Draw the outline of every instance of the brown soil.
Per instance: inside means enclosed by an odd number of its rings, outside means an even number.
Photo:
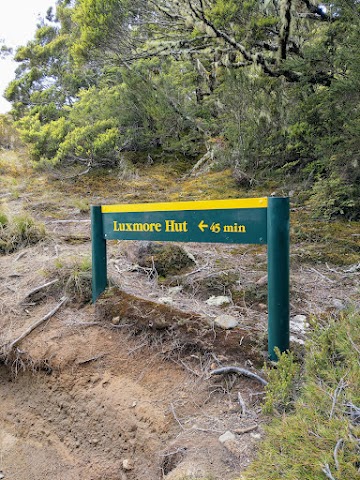
[[[126,312],[133,325],[122,328],[111,323],[111,317],[89,305],[82,308],[70,304],[64,306],[50,319],[24,339],[6,358],[6,365],[2,365],[0,379],[1,408],[0,462],[5,478],[28,479],[155,479],[206,478],[233,479],[249,462],[262,433],[260,409],[263,387],[254,380],[235,376],[209,378],[210,369],[221,365],[237,363],[251,369],[253,362],[259,363],[260,354],[249,348],[245,330],[226,334],[230,339],[235,337],[239,348],[212,352],[207,341],[205,349],[187,331],[187,342],[183,342],[182,333],[164,336],[164,330],[141,328],[141,313],[136,327],[136,315]],[[21,251],[1,258],[1,345],[14,339],[57,304],[60,293],[55,291],[29,304],[21,304],[31,289],[44,283],[44,273],[59,255],[79,256],[87,254],[90,244],[70,245],[52,239]],[[181,310],[157,304],[156,297],[164,295],[164,290],[142,273],[117,274],[113,271],[111,277],[132,292],[141,286],[142,295],[153,300],[137,299],[146,314],[145,304],[158,306],[161,312],[182,312],[191,319],[214,312],[213,308],[181,292],[175,300]],[[236,440],[221,444],[218,439],[226,430],[241,430],[248,426],[255,427],[252,431],[236,434]],[[237,398],[239,390],[247,405],[247,413],[243,417]],[[197,305],[197,312],[192,316],[185,311]],[[129,311],[136,304],[129,302]],[[248,334],[254,335],[249,326]],[[115,251],[121,247],[113,245]]]
[[[93,305],[80,306],[70,302],[61,307],[57,313],[27,336],[10,353],[5,346],[49,312],[61,299],[63,292],[55,288],[45,289],[44,294],[29,300],[27,296],[29,291],[55,277],[58,260],[89,257],[91,248],[88,216],[58,206],[60,220],[80,220],[72,223],[61,223],[41,210],[35,215],[46,224],[48,238],[34,246],[0,257],[0,343],[3,347],[0,368],[0,478],[21,480],[71,479],[92,480],[169,480],[202,479],[232,480],[238,477],[252,459],[262,437],[264,420],[260,410],[265,388],[255,380],[236,375],[210,376],[211,370],[220,366],[237,365],[262,375],[261,367],[266,356],[266,307],[256,291],[252,299],[241,293],[257,282],[261,286],[266,269],[266,251],[262,247],[187,244],[185,248],[196,259],[196,265],[183,275],[164,282],[135,267],[130,252],[135,243],[109,242],[108,256],[109,276],[118,289],[116,310],[106,305],[96,309]],[[291,315],[320,313],[338,309],[339,303],[359,302],[356,274],[346,274],[344,269],[320,265],[315,268],[297,263],[292,273]],[[223,274],[231,272],[238,280],[230,305],[219,307],[209,306],[204,300],[212,295],[231,295]],[[213,318],[223,312],[239,318],[239,327],[227,332],[208,327]],[[13,211],[22,209],[24,198],[8,200],[8,207]],[[297,346],[304,339],[304,331],[296,331],[293,338]],[[218,438],[229,430],[235,435],[222,444]],[[172,316],[182,317],[177,329],[171,328]],[[242,412],[238,397],[239,391],[246,405],[246,413]],[[161,298],[173,298],[170,306],[163,306]],[[130,322],[115,321],[117,312]],[[170,290],[177,285],[182,285],[183,290]],[[296,246],[291,256],[296,257]]]

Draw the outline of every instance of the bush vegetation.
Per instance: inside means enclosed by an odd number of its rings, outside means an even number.
[[[249,188],[262,183],[270,178],[288,191],[297,184],[315,215],[328,219],[338,216],[355,220],[360,218],[359,128],[360,124],[360,62],[359,58],[360,28],[359,1],[336,0],[326,9],[303,0],[274,2],[219,0],[186,2],[137,0],[130,2],[115,0],[59,0],[55,9],[40,23],[33,39],[16,51],[15,59],[19,64],[16,77],[7,88],[5,96],[13,105],[12,113],[23,140],[28,143],[34,161],[41,165],[73,164],[116,168],[124,153],[135,153],[152,161],[182,154],[195,163],[203,155],[220,170],[231,168],[239,182]]]
[[[277,412],[266,429],[267,435],[258,452],[257,458],[241,478],[245,480],[297,480],[301,479],[314,480],[329,478],[354,480],[360,478],[360,389],[359,385],[360,371],[359,355],[360,351],[360,312],[351,312],[336,318],[329,318],[326,323],[313,318],[313,332],[307,342],[303,366],[299,377],[299,366],[291,354],[281,354],[277,368],[269,373],[270,382],[264,407],[267,412]]]

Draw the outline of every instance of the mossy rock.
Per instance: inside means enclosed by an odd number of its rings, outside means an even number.
[[[159,276],[165,277],[181,273],[185,269],[195,264],[194,261],[184,249],[177,245],[173,244],[166,244],[151,242],[144,242],[140,244],[136,253],[137,262],[141,267],[148,268],[155,268]]]
[[[234,304],[239,305],[245,305],[266,304],[267,302],[267,293],[268,295],[267,285],[251,284],[240,290],[232,290],[232,297]]]
[[[187,291],[202,299],[208,299],[212,295],[218,296],[219,295],[225,295],[229,290],[233,290],[239,283],[240,277],[238,273],[234,271],[229,271],[225,272],[220,272],[211,274],[201,278],[185,277],[180,281],[185,289]]]

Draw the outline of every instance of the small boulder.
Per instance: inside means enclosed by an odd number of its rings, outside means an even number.
[[[306,315],[300,314],[291,318],[290,323],[290,329],[293,333],[297,333],[304,334],[306,330],[307,327],[309,327],[309,324],[307,323],[307,319]]]
[[[127,471],[133,470],[134,466],[132,460],[127,458],[128,459],[124,459],[122,463],[123,469]]]
[[[224,444],[229,441],[235,441],[236,439],[236,438],[235,434],[230,431],[227,431],[219,437],[219,442],[223,444]]]
[[[235,317],[231,315],[224,314],[216,317],[214,320],[215,325],[216,325],[224,329],[230,329],[234,328],[239,324],[239,320]]]
[[[231,301],[230,297],[224,296],[212,296],[207,300],[204,302],[211,306],[220,306],[231,303]]]
[[[118,316],[116,316],[112,318],[111,323],[114,325],[119,325],[120,323],[120,317]]]
[[[346,305],[339,299],[335,298],[332,301],[333,307],[338,310],[341,311],[346,309]]]

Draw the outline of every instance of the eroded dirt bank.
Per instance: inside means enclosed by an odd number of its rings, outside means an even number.
[[[24,341],[23,352],[31,349],[33,360],[47,358],[47,364],[53,366],[51,372],[21,371],[22,365],[12,366],[19,369],[16,379],[3,365],[0,378],[1,406],[1,468],[5,478],[30,479],[142,479],[181,478],[180,472],[199,477],[210,474],[226,479],[233,478],[249,461],[261,431],[257,409],[262,386],[248,379],[231,378],[229,383],[217,378],[206,378],[211,362],[193,353],[167,359],[163,351],[166,346],[152,347],[144,345],[146,338],[134,338],[120,331],[105,330],[100,327],[63,327],[64,318],[53,319],[52,333],[46,339],[46,353],[42,342],[46,331],[42,332],[38,347]],[[235,440],[224,445],[219,442],[219,436],[228,430],[240,432]],[[248,406],[247,416],[242,417],[237,398],[239,389]],[[89,312],[80,316],[89,321]],[[246,427],[255,427],[247,433]]]

